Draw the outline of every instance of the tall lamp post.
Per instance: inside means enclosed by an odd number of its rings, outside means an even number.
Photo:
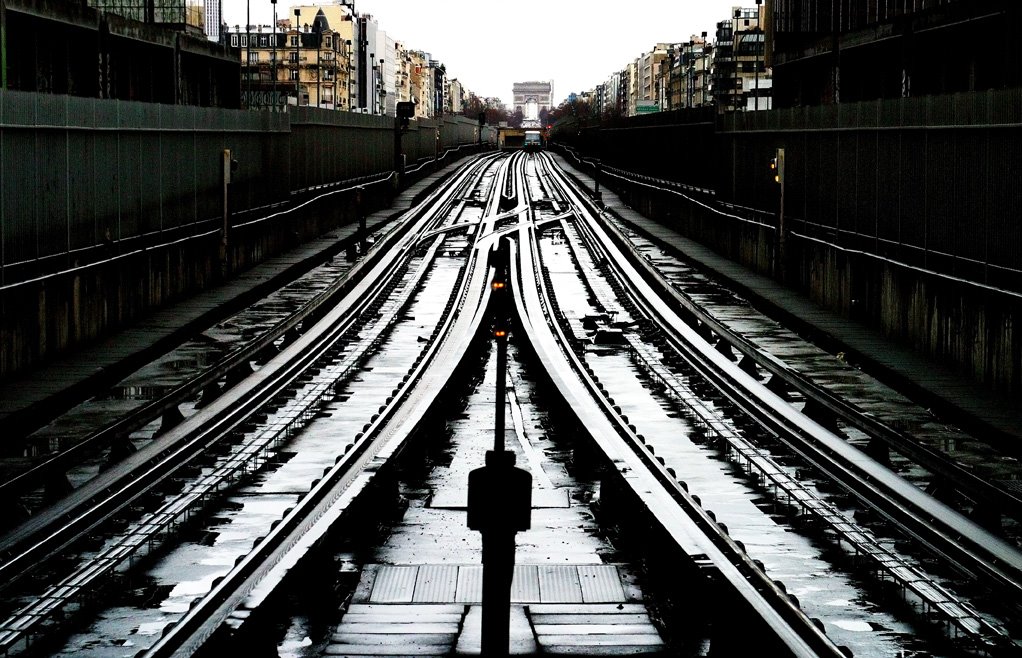
[[[372,94],[372,99],[369,103],[369,114],[376,114],[376,53],[372,52],[369,55],[369,70],[371,70],[373,76],[371,82],[372,84],[371,89],[368,85],[366,88],[368,93]]]
[[[280,109],[278,107],[276,92],[277,72],[277,54],[276,50],[277,40],[277,0],[271,0],[273,12],[273,24],[271,32],[272,45],[271,66],[271,71],[272,99],[274,110]]]
[[[695,73],[693,57],[694,49],[694,40],[688,40],[688,52],[686,60],[686,105],[690,110],[694,104],[694,89],[695,85],[694,76]]]
[[[739,107],[739,89],[740,77],[739,70],[740,66],[739,57],[739,31],[738,27],[741,14],[741,9],[736,9],[734,13],[734,24],[732,40],[733,59],[735,72],[734,81],[734,111],[738,111]]]
[[[700,107],[705,106],[706,104],[706,94],[707,54],[706,50],[707,38],[707,32],[703,31],[701,34],[702,43],[700,45],[700,52],[701,54],[699,59],[701,68],[701,76],[699,76],[699,83],[701,100]]]
[[[755,111],[758,111],[760,91],[759,85],[760,54],[759,50],[761,46],[765,48],[765,41],[762,40],[762,32],[760,8],[763,0],[756,0],[757,12],[757,25],[756,29],[757,39],[754,43],[756,49],[754,67],[755,65]]]
[[[353,77],[354,66],[352,63],[354,49],[352,40],[345,40],[345,64],[348,106],[347,110],[354,110],[355,106],[355,101],[353,100],[357,94],[357,87],[354,83]]]
[[[300,90],[300,51],[301,39],[300,16],[300,9],[294,9],[296,35],[295,38],[295,70],[296,92],[296,107],[300,106],[301,95]]]
[[[252,105],[251,90],[251,80],[252,76],[251,63],[251,31],[250,8],[250,0],[246,0],[246,20],[245,43],[245,60],[246,82],[246,107],[250,110]]]

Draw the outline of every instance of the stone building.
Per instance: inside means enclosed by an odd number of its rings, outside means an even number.
[[[239,49],[242,63],[241,92],[245,107],[282,107],[286,105],[309,105],[329,109],[351,110],[350,66],[352,45],[347,33],[333,30],[324,12],[320,8],[308,24],[293,24],[290,19],[281,20],[278,27],[261,26],[251,33],[228,32],[225,37],[231,47]],[[297,19],[301,20],[300,10]]]
[[[513,104],[512,113],[521,110],[526,124],[539,125],[541,114],[553,108],[553,81],[531,81],[527,82],[513,83]]]

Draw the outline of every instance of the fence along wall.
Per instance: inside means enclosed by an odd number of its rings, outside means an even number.
[[[963,279],[1022,292],[1022,231],[1017,230],[1022,203],[1022,186],[1017,183],[1017,172],[1022,171],[1022,141],[1016,137],[1022,125],[1022,90],[1004,91],[927,97],[747,113],[726,117],[721,135],[722,177],[718,184],[738,204],[762,207],[763,198],[774,198],[768,165],[775,147],[786,148],[785,213],[791,228],[838,244]]]
[[[790,280],[823,305],[860,320],[949,366],[1017,399],[1022,397],[1022,234],[1018,227],[1022,196],[1016,173],[1022,170],[1022,142],[1016,138],[1022,124],[1022,91],[998,91],[791,109],[727,117],[719,134],[722,162],[718,187],[738,205],[758,207],[776,216],[779,187],[771,183],[768,163],[776,147],[785,147],[785,227],[792,233],[786,258]]]
[[[239,164],[228,199],[233,214],[248,222],[271,204],[278,210],[314,186],[391,172],[394,165],[394,119],[301,107],[280,113],[149,104],[0,90],[0,293],[2,340],[0,347],[0,378],[52,354],[97,337],[159,305],[201,289],[220,279],[219,233],[222,222],[221,153],[228,148]],[[250,264],[354,217],[349,198],[337,195],[311,213],[294,213],[231,232],[231,270]],[[403,141],[410,160],[423,152],[417,135],[428,132],[432,156],[439,126],[442,148],[475,141],[475,121],[457,119],[415,122]],[[393,191],[389,185],[369,191],[367,203],[382,205]]]

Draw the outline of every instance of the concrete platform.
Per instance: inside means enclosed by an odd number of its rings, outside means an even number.
[[[1017,453],[1022,437],[1022,407],[968,379],[863,325],[820,307],[804,295],[770,278],[754,272],[669,228],[643,216],[628,207],[615,194],[604,187],[601,192],[605,205],[636,230],[661,245],[676,252],[689,262],[721,279],[760,309],[809,336],[824,348],[834,352],[845,352],[848,358],[869,373],[947,418],[980,435],[996,435]],[[594,185],[590,177],[573,168],[568,160],[554,154],[555,160],[591,190]]]
[[[352,601],[323,653],[327,656],[481,655],[481,565],[366,565]],[[510,654],[520,656],[544,655],[585,656],[664,655],[665,646],[643,603],[630,601],[615,565],[525,565],[516,565],[510,614]]]
[[[284,254],[279,255],[237,275],[222,285],[155,312],[131,326],[90,347],[62,357],[0,385],[0,425],[5,426],[5,440],[19,439],[46,424],[52,418],[116,382],[154,357],[171,349],[193,335],[227,316],[243,304],[251,302],[318,263],[339,248],[339,243],[356,233],[357,223],[339,227]],[[453,172],[461,163],[455,163],[405,189],[390,208],[379,211],[367,217],[367,228],[371,232],[381,229],[394,217],[410,208],[416,199],[443,177]]]

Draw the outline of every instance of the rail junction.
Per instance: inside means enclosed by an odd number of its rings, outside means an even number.
[[[480,653],[481,592],[480,539],[466,524],[468,472],[481,464],[495,418],[494,382],[507,381],[505,442],[532,477],[532,528],[520,534],[511,592],[510,653],[525,655],[768,655],[772,656],[1017,655],[1022,595],[1021,498],[1002,482],[1020,477],[1009,458],[992,474],[977,471],[961,437],[938,427],[880,385],[847,383],[860,374],[781,328],[644,236],[573,168],[571,154],[504,152],[469,157],[376,232],[357,261],[331,260],[205,335],[237,332],[235,341],[165,379],[180,357],[168,356],[128,380],[138,396],[103,394],[103,411],[85,405],[26,438],[6,463],[0,499],[25,513],[5,525],[0,542],[0,650],[6,655],[221,655],[229,650],[274,656],[467,655]],[[491,332],[495,253],[506,244],[512,315],[507,367],[498,370]]]

